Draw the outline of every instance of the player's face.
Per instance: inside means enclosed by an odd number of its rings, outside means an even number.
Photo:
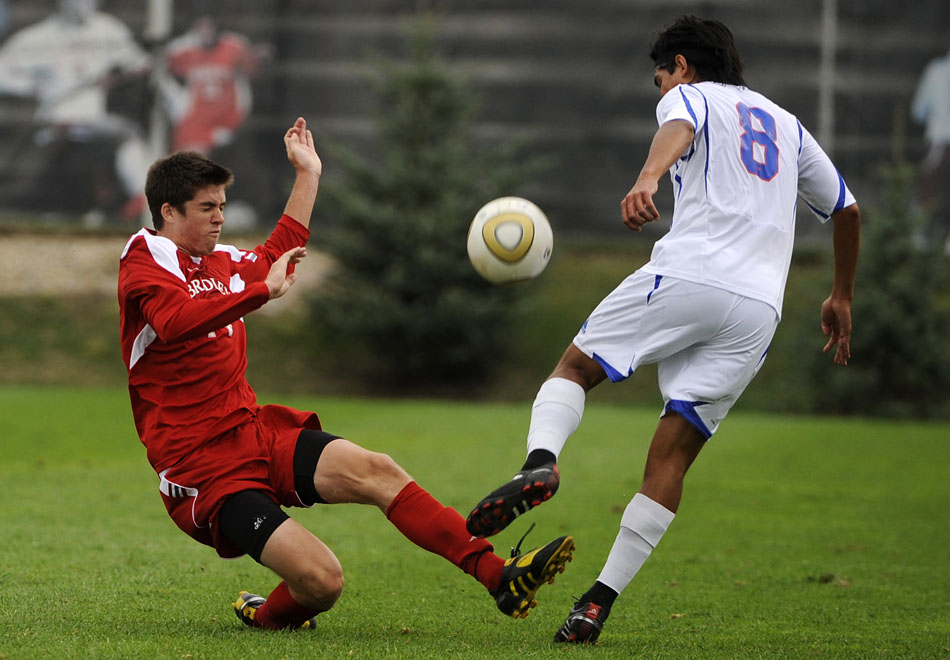
[[[662,63],[654,68],[654,84],[660,89],[661,97],[678,85],[695,81],[692,74],[692,69],[687,67],[687,64],[682,55],[677,55],[674,61],[667,63]],[[675,65],[672,73],[668,70],[670,64]]]
[[[674,76],[662,65],[654,68],[654,83],[660,91],[662,97],[671,89],[676,85],[672,81]]]
[[[193,198],[184,204],[184,214],[169,205],[163,228],[160,234],[170,238],[181,249],[194,256],[211,255],[219,239],[224,219],[223,211],[226,204],[226,191],[225,186],[212,185],[199,190]]]

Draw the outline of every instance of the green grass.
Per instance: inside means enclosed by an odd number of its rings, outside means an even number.
[[[569,531],[579,548],[567,572],[539,593],[540,606],[524,622],[502,618],[481,586],[448,563],[407,543],[374,508],[351,505],[295,510],[294,515],[332,547],[343,563],[348,585],[336,608],[320,616],[314,633],[267,633],[240,626],[227,605],[242,588],[266,593],[277,583],[273,575],[247,558],[226,562],[178,532],[164,512],[154,477],[134,432],[125,391],[118,389],[0,389],[0,478],[5,490],[0,516],[0,658],[651,658],[950,658],[950,528],[947,523],[950,424],[920,424],[733,414],[691,470],[681,512],[654,555],[617,603],[597,648],[562,648],[549,641],[573,601],[595,578],[616,532],[620,512],[638,487],[646,447],[657,411],[591,403],[583,425],[562,454],[562,487],[556,498],[498,536],[496,550],[504,554],[533,521],[538,524],[527,543],[536,545]],[[445,504],[464,510],[521,464],[527,405],[327,399],[298,396],[281,401],[318,410],[328,429],[392,455]]]

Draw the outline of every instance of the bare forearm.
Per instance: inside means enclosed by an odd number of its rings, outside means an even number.
[[[832,219],[834,224],[833,239],[834,261],[834,280],[831,293],[832,297],[851,301],[854,296],[854,286],[856,274],[860,241],[860,213],[857,205],[853,204],[833,214]]]
[[[288,160],[296,172],[296,180],[283,212],[308,229],[317,194],[319,181],[322,174],[322,162],[315,150],[312,132],[307,127],[306,119],[298,117],[295,123],[285,134],[284,139]]]
[[[656,181],[667,172],[687,148],[693,139],[694,133],[692,125],[682,119],[665,123],[657,130],[650,147],[647,158],[640,172],[640,177],[648,177],[654,181]]]
[[[317,195],[320,176],[310,172],[298,172],[295,182],[283,212],[305,227],[309,227],[311,217]]]
[[[653,200],[658,188],[658,181],[663,174],[668,171],[693,140],[694,133],[692,125],[685,121],[675,120],[663,124],[654,136],[647,158],[634,185],[621,202],[621,211],[624,224],[634,231],[640,231],[645,223],[655,221],[660,217]]]

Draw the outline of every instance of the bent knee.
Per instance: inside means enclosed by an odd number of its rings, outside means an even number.
[[[409,474],[387,454],[374,452],[368,452],[367,469],[363,489],[372,502],[383,508],[387,506],[403,487],[412,480]]]
[[[337,602],[343,591],[345,584],[342,568],[338,564],[334,566],[325,566],[312,568],[288,581],[293,597],[303,604],[316,608],[322,611],[329,610]]]
[[[400,481],[405,478],[408,478],[408,473],[399,465],[388,454],[375,452],[367,451],[368,456],[367,465],[371,474],[378,478],[388,479]]]
[[[549,377],[554,378],[563,378],[579,384],[585,391],[589,391],[604,380],[606,376],[603,366],[595,360],[584,353],[572,343],[565,352]]]

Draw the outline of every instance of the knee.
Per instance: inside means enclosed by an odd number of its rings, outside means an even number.
[[[390,482],[394,481],[397,482],[408,478],[408,475],[403,468],[396,463],[388,454],[367,451],[367,470],[369,475],[372,480]]]
[[[311,567],[293,578],[287,580],[291,593],[295,599],[302,604],[324,611],[331,609],[343,592],[344,580],[342,568],[337,561],[332,565],[324,565]]]
[[[408,473],[387,454],[374,452],[368,452],[364,485],[364,492],[370,495],[373,502],[377,504],[388,503],[411,479]]]
[[[601,365],[571,344],[562,357],[550,376],[552,378],[558,377],[573,381],[581,386],[585,391],[589,391],[603,381],[606,377],[606,373]]]

